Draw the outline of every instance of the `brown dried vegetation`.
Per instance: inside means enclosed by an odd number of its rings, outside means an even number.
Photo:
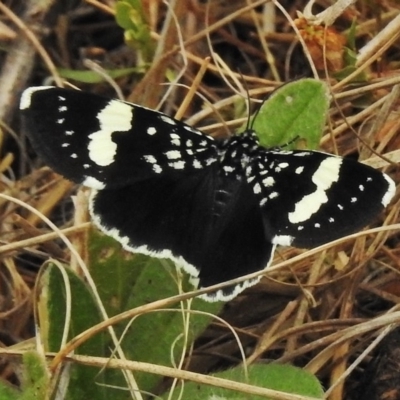
[[[171,115],[178,115],[213,135],[226,135],[228,122],[240,117],[234,109],[239,93],[260,99],[284,82],[317,73],[331,85],[334,97],[329,120],[320,147],[326,152],[356,156],[387,172],[397,181],[400,137],[399,121],[400,41],[399,5],[395,2],[360,2],[342,12],[331,26],[315,25],[295,13],[306,6],[302,1],[282,1],[282,7],[295,22],[291,24],[278,8],[259,0],[257,8],[249,1],[224,2],[177,1],[173,14],[160,0],[146,0],[144,4],[155,52],[143,72],[95,84],[75,84],[83,89],[115,97],[115,84],[126,99],[154,108],[162,101],[162,110]],[[31,84],[39,85],[50,79],[57,84],[64,83],[56,68],[82,69],[94,62],[104,70],[136,66],[141,62],[134,50],[125,44],[122,29],[115,23],[112,0],[102,2],[90,0],[71,2],[56,1],[39,9],[36,1],[0,3],[0,39],[3,50],[0,55],[0,168],[1,180],[0,215],[1,219],[0,268],[0,345],[5,348],[34,337],[35,276],[41,263],[49,257],[68,260],[70,253],[27,204],[50,218],[71,238],[88,227],[82,226],[85,216],[73,219],[69,197],[75,187],[41,166],[18,127],[18,99],[22,90]],[[360,377],[375,353],[372,348],[363,354],[357,366],[352,364],[383,330],[400,323],[400,254],[398,226],[350,239],[317,252],[308,252],[292,248],[279,249],[273,265],[295,258],[292,262],[272,269],[262,281],[226,306],[222,315],[237,331],[250,361],[264,359],[295,363],[318,375],[329,392],[330,399],[358,399]],[[187,363],[190,370],[204,372],[239,362],[237,344],[224,326],[214,323],[198,341]],[[386,228],[398,223],[398,196],[373,226]],[[17,381],[13,364],[1,357],[0,377],[13,383]],[[353,59],[349,61],[347,46],[352,22],[355,21]],[[328,8],[332,1],[319,0],[313,8],[316,13]],[[300,33],[308,49],[308,58],[299,40]],[[178,84],[166,84],[168,77],[179,78]],[[195,96],[187,101],[188,88],[192,88]],[[397,21],[397,27],[391,31],[384,28]],[[195,79],[202,66],[201,80]],[[336,75],[345,69],[347,74]]]

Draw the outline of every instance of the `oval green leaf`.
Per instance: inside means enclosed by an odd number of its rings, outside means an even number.
[[[329,106],[329,88],[324,82],[312,79],[303,79],[282,86],[273,92],[267,101],[263,104],[253,120],[253,128],[256,132],[262,146],[268,148],[282,146],[289,150],[295,148],[301,148],[314,149],[318,148],[319,143],[326,120]]]

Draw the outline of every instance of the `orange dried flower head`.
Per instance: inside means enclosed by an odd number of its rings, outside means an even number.
[[[317,69],[324,70],[325,68],[324,56],[325,58],[328,71],[333,72],[337,72],[343,68],[343,61],[344,45],[346,44],[347,40],[345,36],[332,27],[327,27],[320,25],[314,25],[310,23],[304,18],[295,19],[295,23],[301,35],[305,42]]]

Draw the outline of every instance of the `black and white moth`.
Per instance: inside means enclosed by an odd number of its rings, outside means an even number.
[[[120,242],[125,249],[161,258],[170,258],[199,282],[199,287],[206,287],[267,268],[271,261],[276,245],[290,245],[307,248],[319,245],[353,232],[368,224],[392,200],[396,185],[387,175],[355,161],[315,151],[285,151],[260,147],[255,131],[251,129],[222,141],[215,140],[199,131],[162,113],[120,100],[113,100],[92,94],[52,87],[31,87],[23,92],[20,104],[24,128],[35,150],[50,167],[70,180],[92,188],[90,211],[93,219],[100,229]],[[202,296],[207,301],[231,299],[246,288],[257,283],[258,278]]]

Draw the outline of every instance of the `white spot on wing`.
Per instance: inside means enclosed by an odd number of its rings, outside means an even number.
[[[297,167],[295,171],[296,174],[301,174],[303,172],[304,168],[303,166],[299,166],[301,167]]]
[[[253,192],[256,194],[261,193],[261,185],[260,187],[259,183],[256,183],[253,187]]]
[[[19,106],[20,110],[24,110],[29,108],[31,105],[32,97],[34,93],[40,90],[44,90],[55,89],[54,87],[50,86],[43,86],[39,87],[32,87],[28,88],[22,93]]]
[[[171,118],[166,115],[161,114],[160,117],[160,118],[162,121],[167,123],[171,125],[176,125],[176,121],[175,121]]]
[[[385,208],[387,206],[393,197],[396,189],[394,181],[388,176],[385,174],[383,174],[384,179],[386,180],[388,184],[388,188],[382,199],[382,204]]]
[[[169,151],[165,153],[166,157],[169,159],[180,159],[181,157],[181,153],[179,151],[175,150],[171,151]]]
[[[146,162],[153,164],[157,163],[157,161],[155,157],[151,155],[144,155],[143,158],[144,158]]]
[[[273,177],[267,177],[262,180],[263,185],[266,187],[272,187],[275,183],[275,181]]]
[[[290,246],[294,239],[294,237],[289,235],[277,235],[272,238],[272,243],[276,245],[286,246]]]
[[[227,165],[226,164],[223,168],[225,172],[230,173],[232,173],[234,170],[235,169],[231,166]],[[253,178],[254,180],[254,177]]]
[[[156,134],[157,132],[156,128],[154,127],[149,127],[147,130],[147,134],[152,135]]]
[[[271,192],[273,193],[270,193],[268,197],[271,199],[278,197],[280,195],[276,192]]]
[[[184,129],[190,132],[197,134],[203,135],[202,132],[201,132],[198,130],[188,125],[184,125]]]
[[[180,138],[181,140],[180,136],[174,133],[172,133],[171,135],[170,133],[171,142],[173,145],[180,146],[181,143]]]
[[[214,163],[216,160],[212,158],[210,158],[206,160],[206,165],[208,166]]]
[[[312,177],[312,181],[317,187],[315,191],[303,197],[300,201],[296,203],[294,211],[288,214],[289,221],[294,224],[308,220],[311,216],[317,212],[323,204],[325,204],[328,200],[326,192],[332,185],[334,183],[338,181],[340,169],[342,163],[342,159],[337,157],[328,157],[322,161]]]
[[[176,162],[172,162],[168,163],[169,166],[175,169],[179,169],[180,170],[184,169],[185,166],[185,162],[183,161],[178,161]]]
[[[272,149],[271,153],[273,154],[282,155],[289,155],[296,154],[292,151],[288,150],[283,150],[273,151]]]
[[[193,162],[193,167],[197,169],[201,169],[202,167],[202,165],[196,158]]]
[[[117,144],[112,141],[112,134],[115,132],[122,132],[129,131],[132,127],[132,113],[133,109],[131,105],[115,100],[111,100],[97,116],[101,128],[88,136],[90,140],[88,146],[89,156],[92,161],[98,165],[102,166],[106,166],[113,163],[117,148]]]
[[[93,177],[89,176],[88,175],[82,183],[82,185],[98,190],[101,190],[105,188],[105,184]]]
[[[153,169],[156,173],[160,173],[162,172],[162,168],[157,164],[153,164]]]

